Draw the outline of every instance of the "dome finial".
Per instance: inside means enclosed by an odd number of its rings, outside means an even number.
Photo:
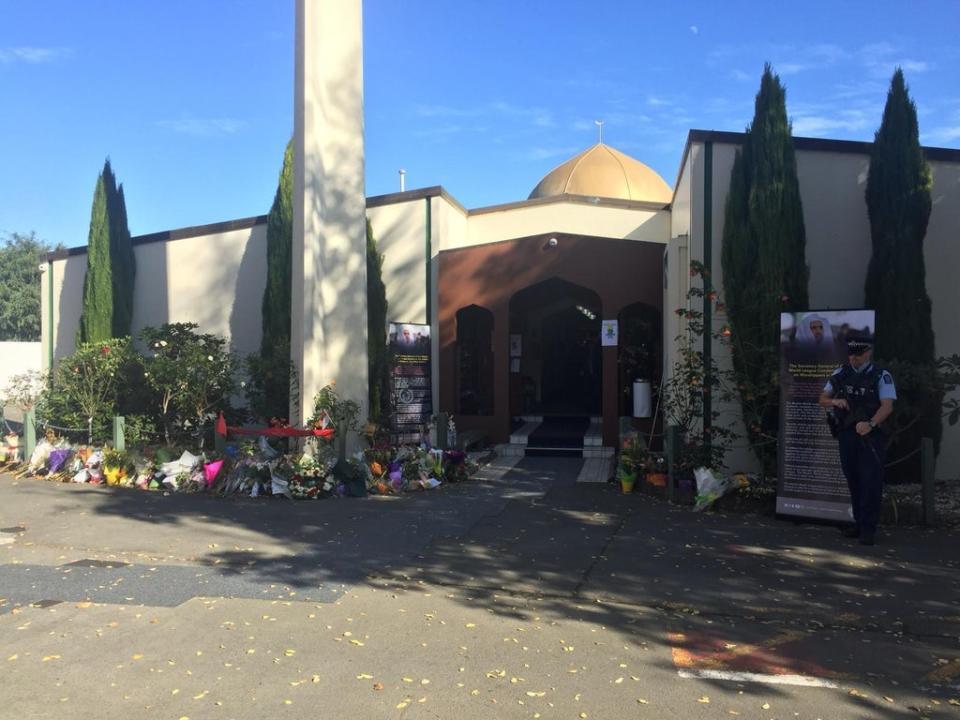
[[[602,129],[604,121],[600,119],[594,121],[598,128],[598,144],[602,144]]]

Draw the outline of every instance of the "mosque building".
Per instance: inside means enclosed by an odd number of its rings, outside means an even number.
[[[360,372],[350,386],[358,397],[365,394],[366,364],[353,361],[350,353],[365,352],[365,342],[347,342],[351,328],[365,327],[365,283],[346,285],[317,269],[333,266],[342,251],[326,238],[339,234],[348,238],[351,267],[362,266],[364,214],[384,255],[383,270],[391,322],[430,325],[433,410],[453,414],[460,432],[474,432],[492,443],[523,444],[515,432],[522,417],[529,431],[547,418],[578,418],[567,427],[581,436],[583,456],[612,454],[622,426],[633,414],[634,380],[647,380],[654,390],[673,366],[682,320],[675,311],[687,304],[691,260],[704,263],[722,292],[721,244],[726,199],[734,156],[744,137],[741,133],[691,130],[679,154],[679,171],[671,184],[642,162],[600,142],[566,161],[535,183],[528,198],[491,207],[465,208],[447,189],[436,186],[371,197],[363,198],[362,86],[359,0],[298,0],[295,136],[294,300],[292,354],[305,375],[305,396],[326,383],[332,373]],[[137,268],[132,331],[169,322],[195,322],[205,332],[227,336],[239,354],[256,352],[261,338],[261,302],[266,279],[266,216],[259,216],[135,237]],[[872,240],[864,195],[871,143],[794,137],[807,243],[810,306],[816,309],[860,308]],[[924,148],[931,169],[933,206],[924,249],[937,355],[960,353],[957,271],[960,266],[960,149]],[[51,254],[43,282],[42,339],[46,366],[73,351],[80,314],[87,248],[79,247]],[[960,475],[960,427],[945,428],[937,474],[947,478]],[[326,282],[354,300],[341,305],[354,315],[330,323]],[[350,186],[330,220],[317,217],[316,210],[340,201],[321,195]],[[324,113],[315,111],[329,96],[354,98],[352,107]],[[721,421],[737,427],[739,408],[725,407]],[[752,459],[743,452],[728,464],[747,467]],[[335,23],[321,23],[313,13],[334,12]],[[321,357],[327,344],[341,354],[331,362]],[[638,429],[651,430],[652,419],[629,420]],[[329,92],[348,83],[358,90],[352,94]],[[617,321],[612,343],[600,336]],[[337,132],[319,132],[316,123],[327,123]],[[322,162],[324,157],[352,160]]]

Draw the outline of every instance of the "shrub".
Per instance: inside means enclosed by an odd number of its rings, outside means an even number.
[[[227,347],[226,340],[215,335],[196,332],[198,325],[191,323],[174,323],[144,328],[139,336],[147,348],[143,361],[145,383],[154,390],[156,406],[163,424],[166,441],[170,444],[175,433],[186,433],[197,437],[202,448],[205,427],[218,411],[226,408],[235,389],[236,359]]]

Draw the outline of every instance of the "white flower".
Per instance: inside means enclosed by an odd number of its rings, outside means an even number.
[[[242,389],[243,388],[246,386],[246,382],[245,381],[241,381],[240,385]]]
[[[160,344],[162,347],[166,347],[168,343],[164,340],[162,340],[161,342],[160,340]]]
[[[207,357],[208,361],[211,361],[211,363],[214,359],[212,355],[208,355]]]

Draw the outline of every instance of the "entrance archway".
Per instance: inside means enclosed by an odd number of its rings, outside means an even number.
[[[601,413],[602,372],[600,332],[602,310],[600,297],[593,290],[553,277],[514,293],[509,304],[510,326],[510,399],[511,415],[577,416],[595,416]]]

